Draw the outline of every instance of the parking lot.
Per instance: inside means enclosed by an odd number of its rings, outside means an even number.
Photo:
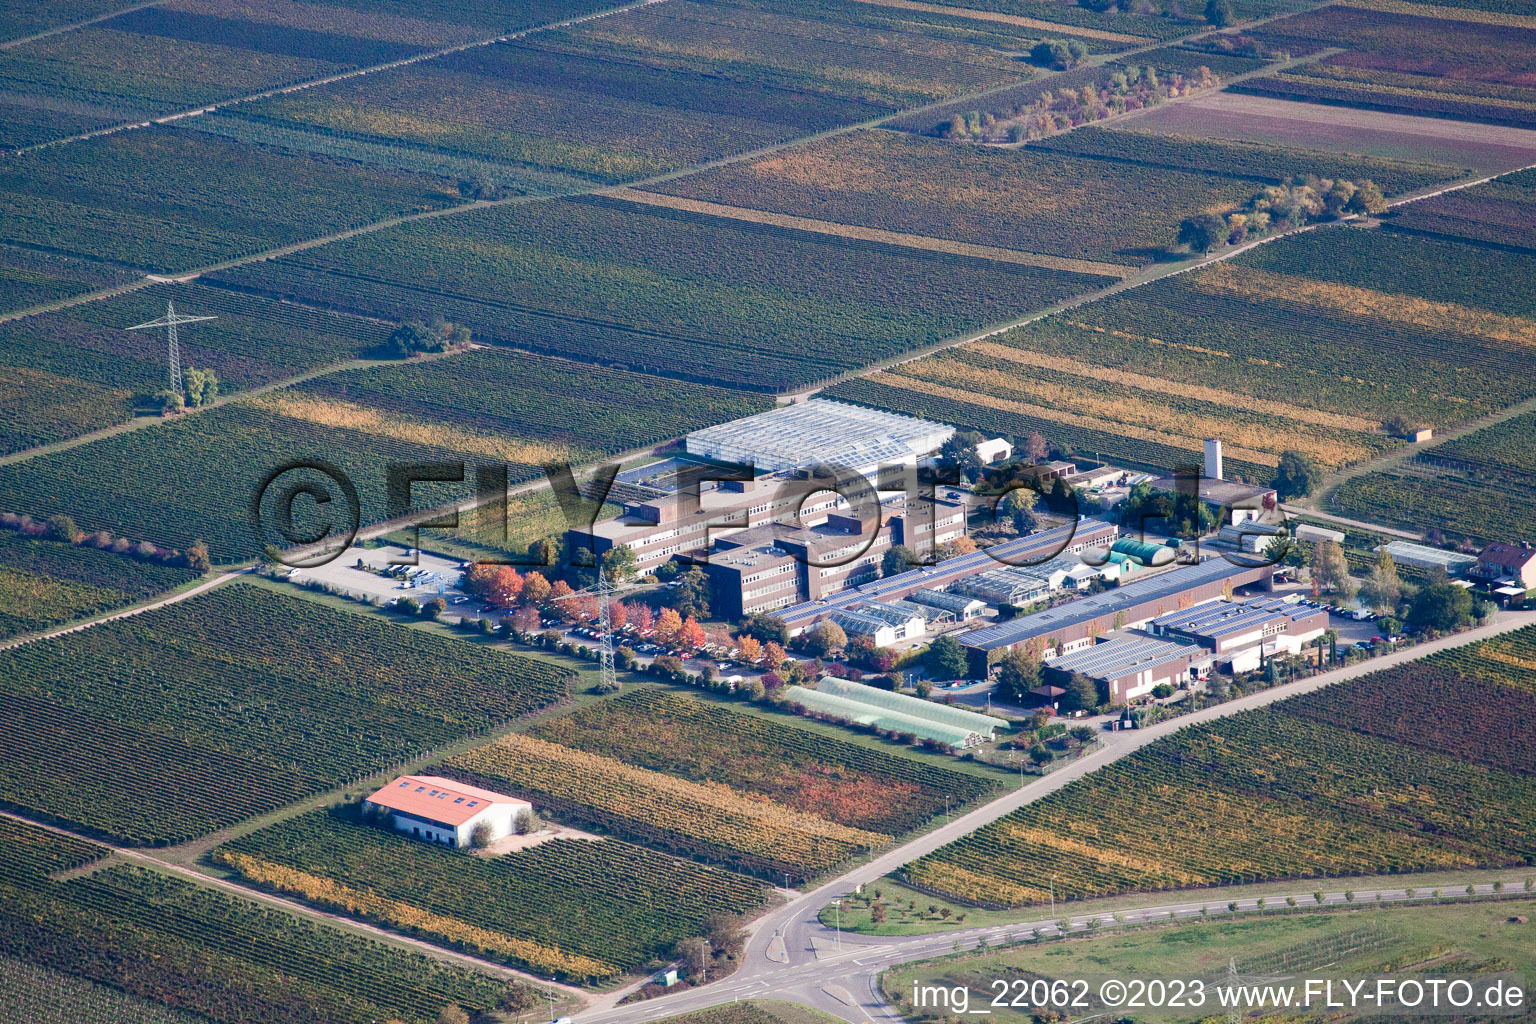
[[[313,579],[368,599],[387,601],[402,597],[411,597],[423,602],[442,595],[451,605],[468,603],[469,599],[458,588],[461,562],[424,552],[416,556],[417,566],[394,567],[396,572],[409,573],[412,578],[404,579],[388,574],[392,561],[408,561],[411,556],[410,549],[391,544],[373,548],[354,547],[324,566],[300,570],[290,578],[297,582]]]

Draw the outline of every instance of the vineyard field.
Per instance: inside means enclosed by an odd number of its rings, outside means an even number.
[[[1464,538],[1483,543],[1531,536],[1536,529],[1536,474],[1490,480],[1480,476],[1414,465],[1400,470],[1386,470],[1348,479],[1326,498],[1327,509],[1335,514],[1404,529],[1419,530],[1435,529],[1447,536]]]
[[[1485,658],[1485,650],[1465,648],[1213,723],[1179,731],[908,866],[911,880],[966,901],[994,905],[1036,904],[1049,897],[1044,880],[1056,876],[1055,895],[1077,899],[1114,893],[1285,879],[1524,864],[1536,854],[1536,781],[1530,745],[1536,723],[1536,703],[1525,693],[1468,677],[1457,658]],[[1499,661],[1496,668],[1528,677],[1534,673]]]
[[[267,474],[298,460],[322,460],[344,470],[358,489],[361,523],[390,519],[386,473],[391,464],[505,465],[510,484],[532,479],[549,460],[581,461],[668,439],[682,432],[763,409],[761,397],[495,349],[482,349],[435,359],[344,371],[147,428],[119,434],[0,469],[0,506],[41,518],[64,511],[83,526],[182,550],[201,537],[216,561],[236,561],[259,554],[265,542],[251,527],[249,505]],[[468,469],[463,483],[417,484],[412,508],[430,509],[472,494],[474,471]],[[158,471],[166,463],[180,467],[175,475]]]
[[[179,348],[183,365],[215,371],[221,395],[271,383],[324,365],[369,354],[387,338],[388,326],[358,317],[315,310],[193,283],[157,286],[55,312],[0,324],[0,404],[10,427],[0,439],[0,452],[8,453],[73,437],[133,419],[136,407],[149,405],[152,394],[168,385],[163,331],[128,332],[122,328],[163,316],[167,299],[176,301],[181,313],[219,317],[182,332]]]
[[[478,5],[455,0],[420,5],[396,0],[366,6],[350,0],[297,4],[263,0],[232,5],[221,0],[176,0],[123,14],[82,29],[21,44],[0,54],[0,149],[23,147],[286,85],[318,79],[356,68],[399,60],[432,49],[469,42],[601,9],[599,0],[541,0],[513,5]],[[88,18],[89,3],[30,5],[70,21],[73,10]],[[8,7],[0,13],[0,35],[22,22]]]
[[[102,15],[120,6],[115,0],[63,0],[46,4],[38,4],[30,0],[3,0],[0,4],[0,41],[7,41]]]
[[[1432,198],[1409,206],[1396,213],[1386,224],[1390,229],[1536,253],[1531,237],[1536,227],[1536,171],[1525,171],[1468,189]]]
[[[998,337],[843,383],[828,392],[834,397],[1017,436],[1037,431],[1053,443],[1139,467],[1166,470],[1200,452],[1202,436],[1224,436],[1231,470],[1247,479],[1268,482],[1280,452],[1294,447],[1333,467],[1355,463],[1396,445],[1380,426],[1395,414],[1443,429],[1536,395],[1528,374],[1529,346],[1536,341],[1536,312],[1523,284],[1531,271],[1528,257],[1440,240],[1342,228],[1319,230],[1275,241],[1232,259],[1026,325]],[[1488,501],[1451,509],[1464,494],[1422,511],[1424,516],[1495,514]],[[1382,523],[1404,512],[1378,509],[1387,496],[1358,518]],[[1361,491],[1369,477],[1347,482],[1334,505]]]
[[[672,377],[768,391],[807,384],[1091,288],[1105,278],[791,230],[599,198],[473,211],[444,222],[420,222],[214,275],[237,286],[349,311],[400,319],[427,304],[485,340]]]
[[[860,131],[747,163],[718,168],[651,187],[654,191],[722,204],[1025,251],[1135,265],[1148,262],[1171,242],[1186,211],[1235,205],[1263,186],[1259,178],[1224,178],[1182,170],[1077,158],[1040,149],[1004,150],[967,146],[898,132]],[[1161,197],[1156,205],[1145,200],[1151,194]]]
[[[22,537],[8,530],[0,532],[0,637],[7,637],[107,611],[154,596],[198,578],[195,570],[142,561],[89,546]]]
[[[7,958],[0,958],[0,1019],[38,1024],[75,1024],[86,1020],[111,1021],[115,1024],[200,1024],[207,1019],[171,1009],[101,984]]]
[[[990,791],[985,780],[917,762],[909,758],[833,738],[687,696],[646,688],[562,717],[543,719],[529,733],[535,737],[673,776],[729,786],[739,791],[758,794],[779,804],[829,820],[896,836],[914,829],[943,810],[947,794],[957,806]]]
[[[743,794],[727,785],[689,781],[525,735],[510,734],[441,763],[444,774],[499,792],[519,793],[562,820],[609,832],[620,838],[770,878],[804,880],[832,868],[852,856],[886,844],[892,836],[833,823],[818,816]]]
[[[1149,134],[1087,126],[1029,144],[1033,148],[1071,155],[1277,183],[1298,175],[1314,175],[1327,179],[1372,180],[1388,195],[1411,192],[1464,175],[1463,169],[1365,156],[1353,156],[1285,147]]]
[[[372,1018],[431,1024],[443,1007],[453,1002],[476,1011],[490,1008],[508,986],[486,974],[457,966],[147,869],[119,865],[66,881],[49,880],[47,873],[99,858],[106,850],[6,820],[0,822],[0,979],[25,982],[42,977],[58,978],[43,1013],[55,1013],[75,999],[88,1011],[81,1019],[121,1021],[125,1024],[190,1024],[191,1020],[230,1024],[282,1020],[327,1024],[352,1024]],[[35,992],[0,992],[0,1009],[35,998]],[[44,1022],[55,1018],[26,1016],[13,1019]]]
[[[1302,450],[1321,465],[1335,468],[1371,457],[1397,444],[1378,430],[1376,424],[1356,417],[1323,415],[1314,409],[1211,388],[1180,388],[1157,376],[1107,370],[1099,365],[1041,356],[1007,344],[980,342],[867,376],[870,383],[892,389],[891,396],[914,407],[930,403],[970,423],[991,413],[1019,428],[1034,420],[1054,423],[1046,438],[1054,440],[1075,429],[1103,429],[1122,437],[1118,452],[1146,465],[1159,447],[1199,452],[1204,437],[1222,436],[1234,471],[1267,480],[1283,451]],[[853,381],[839,392],[856,399],[868,391]],[[1006,432],[1018,435],[1029,431],[1016,429]]]
[[[352,782],[468,734],[478,733],[565,699],[569,676],[551,666],[488,648],[465,644],[237,583],[149,612],[0,652],[1,701],[7,706],[0,743],[5,779],[0,801],[35,815],[47,815],[120,841],[142,845],[183,841],[331,787]],[[341,654],[369,650],[366,662]]]
[[[178,273],[403,214],[443,208],[462,201],[454,183],[431,177],[299,156],[189,129],[157,126],[14,156],[0,167],[0,242],[40,247],[68,255],[108,260],[158,273]],[[164,199],[164,181],[178,181],[176,201]]]
[[[679,939],[702,933],[710,915],[746,915],[762,907],[767,895],[763,883],[612,840],[554,839],[498,856],[477,857],[362,823],[354,808],[340,808],[291,819],[241,838],[216,850],[213,857],[254,884],[444,944],[562,979],[587,984],[645,966],[653,958],[665,958]]]
[[[1243,93],[1522,127],[1536,127],[1536,90],[1530,77],[1536,69],[1536,29],[1451,18],[1443,18],[1332,5],[1265,25],[1263,36],[1268,44],[1300,53],[1320,45],[1347,47],[1346,52],[1266,77],[1246,80],[1233,87]]]
[[[136,277],[132,272],[106,263],[0,245],[0,315],[65,299],[104,287],[125,284]]]

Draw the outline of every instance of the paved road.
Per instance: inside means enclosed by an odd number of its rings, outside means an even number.
[[[771,998],[809,1005],[853,1023],[902,1020],[877,990],[879,974],[894,966],[976,948],[983,942],[993,947],[1029,940],[1037,932],[1043,937],[1087,933],[1090,921],[1105,927],[1117,924],[1114,913],[1101,912],[1067,916],[1068,928],[1047,917],[1013,923],[909,937],[837,936],[819,925],[804,947],[792,940],[788,945],[789,963],[752,959],[739,973],[717,984],[629,1006],[578,1014],[579,1024],[634,1024],[742,999]],[[1227,900],[1163,903],[1118,912],[1125,924],[1152,923],[1234,915]],[[1352,888],[1353,902],[1341,890],[1324,891],[1323,907],[1407,902],[1410,898],[1405,888]],[[1282,884],[1263,897],[1268,908],[1285,908],[1290,898],[1300,907],[1318,906],[1313,889],[1301,889],[1296,882]],[[1466,886],[1471,883],[1479,897],[1494,897],[1493,881],[1443,883],[1440,891],[1464,897]],[[1257,913],[1259,897],[1236,899],[1237,914]],[[1502,878],[1507,892],[1520,893],[1521,877]]]
[[[835,937],[817,917],[822,906],[862,884],[871,883],[906,864],[1141,748],[1186,726],[1203,724],[1427,655],[1536,623],[1536,611],[1502,612],[1489,625],[1249,695],[1141,729],[1106,734],[1101,749],[1057,771],[970,812],[792,899],[789,903],[753,922],[742,969],[725,981],[645,1003],[645,1016],[636,1008],[615,1006],[634,986],[597,998],[579,1020],[584,1024],[632,1021],[712,1005],[746,994],[784,998],[786,992],[819,984],[830,961],[813,951]],[[843,938],[847,962],[843,971],[875,970],[873,958],[867,966],[853,961],[878,956],[880,967],[930,956],[951,949],[956,933],[904,939]],[[842,1012],[813,999],[813,1004],[857,1021],[873,1018],[844,1005]],[[890,945],[891,950],[872,950],[866,947]]]

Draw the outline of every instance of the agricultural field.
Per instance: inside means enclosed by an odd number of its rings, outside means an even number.
[[[393,318],[415,315],[424,303],[482,338],[576,359],[727,386],[772,391],[805,385],[1092,288],[1105,278],[1070,271],[993,261],[793,230],[594,197],[472,211],[446,220],[419,222],[213,275],[233,285],[329,307]]]
[[[561,820],[677,854],[774,879],[802,881],[833,868],[849,858],[890,842],[890,835],[847,826],[715,783],[693,782],[526,735],[509,734],[441,763],[444,775],[497,791],[523,796]]]
[[[390,519],[386,469],[393,464],[505,465],[511,484],[534,478],[546,461],[583,461],[671,438],[692,429],[762,410],[763,398],[496,349],[480,349],[439,358],[344,371],[147,428],[102,438],[76,447],[0,468],[0,507],[41,518],[64,511],[88,530],[104,530],[179,550],[203,538],[216,562],[255,557],[276,534],[261,538],[252,530],[249,507],[267,474],[298,460],[321,460],[346,472],[360,493],[357,514],[364,524]],[[473,494],[474,470],[468,469],[463,482],[420,484],[413,490],[413,509],[434,508]],[[296,534],[325,525],[323,517],[306,521]],[[344,516],[328,520],[339,530]]]
[[[156,610],[0,652],[4,779],[0,802],[130,844],[178,843],[338,785],[357,781],[419,754],[561,701],[568,694],[569,676],[550,665],[315,604],[237,583]],[[358,650],[371,652],[366,661],[341,656]]]
[[[458,526],[451,528],[422,527],[418,530],[402,530],[385,537],[386,541],[408,547],[419,545],[426,550],[470,562],[525,558],[530,544],[540,539],[560,537],[568,527],[567,521],[551,489],[542,488],[509,495],[503,508],[493,502],[460,512]],[[594,522],[614,518],[623,511],[614,494],[595,515]]]
[[[1416,530],[1430,530],[1483,542],[1529,537],[1536,529],[1536,432],[1536,413],[1526,413],[1469,433],[1422,452],[1413,463],[1345,480],[1327,499],[1328,508],[1349,517]]]
[[[684,695],[651,688],[539,722],[528,733],[534,737],[673,776],[727,786],[821,818],[896,836],[921,826],[944,809],[946,795],[958,806],[990,792],[986,780],[918,762],[911,758],[816,733]]]
[[[70,298],[99,288],[127,284],[139,275],[127,269],[96,261],[0,245],[0,315]]]
[[[678,939],[703,934],[712,915],[747,915],[762,907],[768,894],[763,883],[610,839],[555,838],[497,856],[475,856],[363,823],[354,806],[296,817],[240,838],[214,851],[213,858],[258,886],[496,960],[581,984],[599,982],[667,956]]]
[[[821,1011],[797,1004],[770,999],[753,999],[745,1002],[734,1002],[720,1006],[673,1017],[663,1018],[659,1024],[834,1024],[839,1019]]]
[[[1154,136],[1163,134],[1222,142],[1245,143],[1328,152],[1353,160],[1356,154],[1413,162],[1428,162],[1448,168],[1466,167],[1485,172],[1504,172],[1536,162],[1536,130],[1465,123],[1449,119],[1367,111],[1223,91],[1153,109],[1114,123],[1115,130]]]
[[[201,574],[191,569],[140,560],[88,545],[26,537],[8,530],[0,531],[0,638],[37,630],[138,602],[196,579]]]
[[[68,255],[111,261],[157,273],[175,274],[400,215],[448,207],[463,201],[454,183],[438,178],[292,154],[186,128],[159,126],[108,135],[63,147],[48,148],[8,158],[0,169],[0,242],[36,247]],[[177,182],[175,201],[164,199],[167,180]]]
[[[1126,892],[1299,878],[1529,864],[1536,827],[1536,766],[1530,759],[1530,741],[1536,726],[1536,662],[1506,652],[1510,642],[1529,650],[1536,628],[1526,628],[1500,646],[1467,646],[1214,723],[1181,730],[908,866],[909,880],[965,901],[989,905],[1036,904],[1049,897],[1042,880],[1054,875],[1056,896],[1083,898]]]
[[[407,1024],[432,1024],[444,1007],[456,1004],[475,1011],[489,1009],[509,987],[505,981],[325,925],[150,870],[127,866],[109,867],[66,881],[50,880],[49,873],[95,861],[107,850],[5,819],[0,828],[0,977],[26,985],[40,979],[59,982],[42,993],[25,989],[0,993],[0,1009],[17,1002],[26,1008],[45,996],[42,1015],[13,1018],[44,1022],[74,1001],[87,1013],[57,1020],[117,1020],[129,1024],[181,1024],[195,1020],[240,1024],[256,1020],[300,1020],[317,1024],[355,1024],[359,1019],[397,1020]]]
[[[1466,169],[1365,156],[1350,156],[1296,148],[1180,137],[1173,135],[1149,135],[1085,125],[1075,130],[1032,143],[1030,147],[1073,156],[1255,180],[1277,184],[1299,175],[1314,175],[1320,178],[1373,181],[1388,196],[1420,190],[1467,174]]]
[[[1497,179],[1479,186],[1435,197],[1403,208],[1386,223],[1392,230],[1427,235],[1528,252],[1536,251],[1531,235],[1536,225],[1536,172],[1528,171]]]
[[[831,389],[830,396],[1018,436],[1037,430],[1054,444],[1156,470],[1191,461],[1205,435],[1225,437],[1232,473],[1267,482],[1280,452],[1295,447],[1328,466],[1347,466],[1397,444],[1381,428],[1395,414],[1443,429],[1536,395],[1526,372],[1536,321],[1525,281],[1530,273],[1526,257],[1436,240],[1343,228],[1314,231],[1259,247],[1239,257],[1032,323],[999,337],[850,381]]]
[[[1447,902],[1443,905],[1361,906],[1349,911],[1310,912],[1289,909],[1232,920],[1191,920],[1173,926],[1119,931],[1062,942],[1026,943],[900,966],[882,978],[882,989],[905,1019],[923,1019],[922,1012],[909,1009],[914,984],[969,989],[971,1006],[986,1006],[997,994],[993,979],[1160,978],[1205,979],[1208,994],[1232,962],[1243,977],[1326,978],[1384,975],[1406,978],[1422,977],[1425,963],[1433,970],[1509,970],[1528,974],[1536,960],[1522,922],[1530,904]],[[1188,1008],[1137,1013],[1137,1020],[1188,1021],[1199,1016]],[[1000,1005],[993,1017],[1002,1024],[1028,1024],[1031,1015],[1024,1009]],[[1333,1020],[1366,1020],[1372,1015],[1330,1014]],[[719,1024],[736,1024],[728,1017]]]
[[[102,984],[8,958],[0,958],[0,1019],[40,1024],[73,1024],[87,1020],[109,1020],[117,1024],[201,1024],[206,1018],[171,1009]]]
[[[483,161],[482,177],[526,190],[528,179],[550,190],[638,179],[887,114],[897,109],[1027,78],[1033,70],[1002,52],[1029,47],[1012,25],[974,22],[931,12],[899,12],[852,1],[710,3],[676,1],[369,76],[243,106],[226,120],[330,140],[348,140]]]
[[[41,5],[30,0],[3,0],[0,4],[0,42],[6,42],[26,36],[97,17],[122,6],[114,0],[63,0]]]
[[[457,0],[420,4],[391,0],[385,5],[364,5],[351,0],[297,4],[266,0],[231,5],[223,0],[175,0],[115,17],[87,27],[21,44],[0,54],[0,149],[25,147],[127,122],[134,122],[290,84],[320,79],[360,67],[388,63],[443,47],[483,39],[601,9],[602,0],[543,0],[513,5],[478,5]],[[0,12],[0,35],[8,21],[21,25],[9,11]],[[86,17],[89,4],[70,3]],[[33,5],[53,11],[62,4]]]
[[[1536,92],[1531,76],[1536,70],[1536,22],[1526,19],[1473,20],[1445,8],[1427,11],[1445,17],[1332,5],[1266,25],[1263,35],[1267,44],[1304,53],[1310,46],[1345,47],[1346,51],[1306,65],[1236,84],[1235,91],[1289,99],[1531,128],[1536,126]]]
[[[168,386],[166,343],[163,330],[128,332],[124,328],[164,316],[167,299],[176,301],[180,314],[219,317],[183,330],[178,345],[183,366],[212,370],[217,376],[221,396],[269,384],[325,365],[371,354],[388,338],[389,326],[374,321],[192,283],[151,287],[112,298],[0,324],[0,403],[9,427],[0,437],[0,453],[6,454],[74,437],[133,419],[137,408],[150,407],[152,394]]]
[[[1235,205],[1262,187],[1261,179],[1227,178],[1166,168],[1076,158],[1040,149],[1004,150],[960,145],[905,133],[870,130],[830,139],[747,163],[735,164],[649,187],[652,191],[720,204],[1059,257],[1133,266],[1151,262],[1176,235],[1179,220],[1191,211]]]

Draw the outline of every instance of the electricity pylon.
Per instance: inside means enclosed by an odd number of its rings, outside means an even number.
[[[562,601],[569,600],[585,595],[597,596],[599,608],[599,625],[602,636],[599,647],[600,689],[604,694],[618,689],[614,659],[614,652],[611,604],[616,588],[599,560],[596,570],[596,584],[556,600]]]
[[[177,326],[181,324],[215,320],[217,316],[183,316],[176,314],[173,302],[168,300],[166,316],[125,329],[129,331],[163,327],[167,330],[170,387],[174,393],[181,394],[184,389],[179,354]]]

